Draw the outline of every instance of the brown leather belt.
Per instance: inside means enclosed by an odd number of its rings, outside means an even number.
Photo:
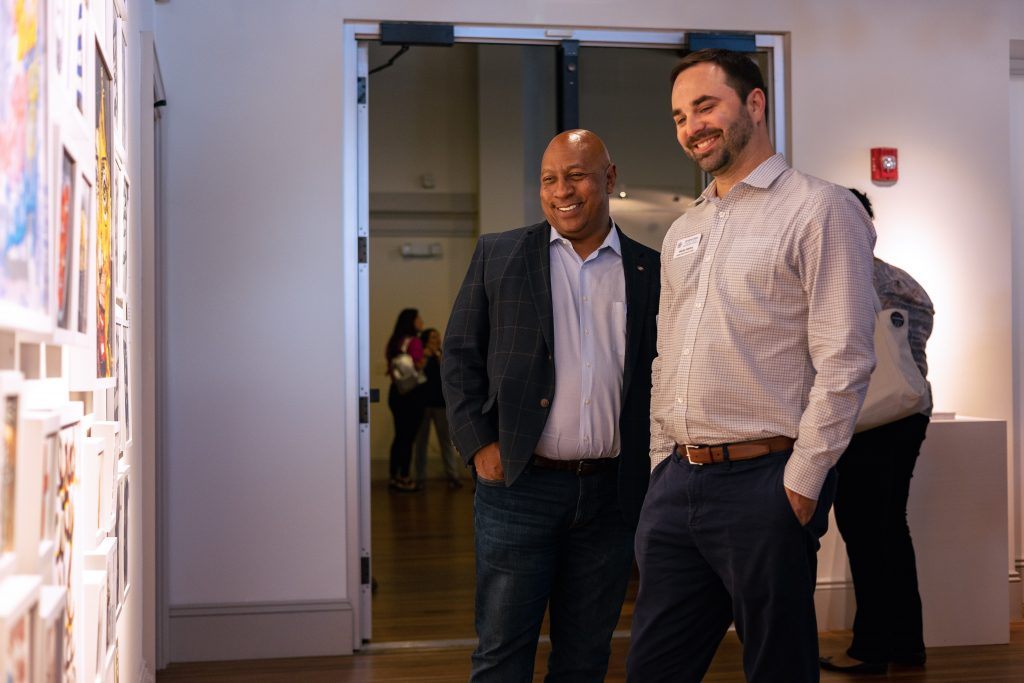
[[[532,461],[534,466],[542,469],[573,472],[581,476],[592,474],[617,465],[617,458],[606,458],[571,460],[561,460],[551,459],[535,454]]]
[[[774,437],[712,446],[676,445],[676,452],[680,458],[686,459],[692,464],[710,464],[731,461],[739,461],[752,459],[773,453],[785,451],[792,448],[796,440],[783,436]]]

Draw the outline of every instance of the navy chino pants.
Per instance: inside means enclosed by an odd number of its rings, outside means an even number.
[[[640,587],[633,618],[631,647],[627,664],[627,680],[636,683],[701,681],[722,638],[733,621],[743,645],[743,662],[747,680],[755,683],[819,681],[817,631],[813,598],[819,540],[826,530],[836,479],[834,470],[829,473],[811,521],[802,527],[790,507],[782,481],[790,450],[750,460],[695,466],[675,454],[658,465],[652,474],[636,537],[636,554],[640,572]]]

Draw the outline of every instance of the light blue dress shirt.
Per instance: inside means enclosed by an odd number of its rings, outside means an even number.
[[[619,424],[626,337],[626,312],[625,283],[618,232],[613,224],[603,244],[583,261],[569,242],[551,227],[550,248],[550,270],[554,331],[555,392],[547,422],[536,448],[538,454],[551,459],[569,460],[618,456],[620,447]]]

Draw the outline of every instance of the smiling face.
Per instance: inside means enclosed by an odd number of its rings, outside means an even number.
[[[610,228],[609,196],[615,186],[616,170],[602,141],[590,131],[574,130],[557,135],[551,142],[542,158],[540,180],[540,201],[546,218],[559,234],[573,243],[574,248],[583,258],[601,244]]]
[[[763,124],[764,94],[759,88],[750,92],[745,103],[741,101],[736,91],[728,84],[724,70],[714,63],[700,63],[688,68],[678,75],[672,89],[671,97],[677,140],[687,154],[704,170],[717,178],[735,176],[738,181],[763,160],[760,145],[752,145],[751,141],[755,134],[755,124]]]

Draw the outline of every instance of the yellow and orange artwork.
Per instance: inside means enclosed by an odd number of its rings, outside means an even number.
[[[96,271],[97,303],[96,312],[97,376],[101,378],[110,377],[112,370],[111,357],[113,350],[113,332],[111,316],[113,305],[113,284],[111,280],[112,257],[111,245],[112,189],[111,183],[110,134],[111,125],[109,112],[110,90],[110,75],[100,58],[96,62],[96,222],[96,252],[97,258]]]

